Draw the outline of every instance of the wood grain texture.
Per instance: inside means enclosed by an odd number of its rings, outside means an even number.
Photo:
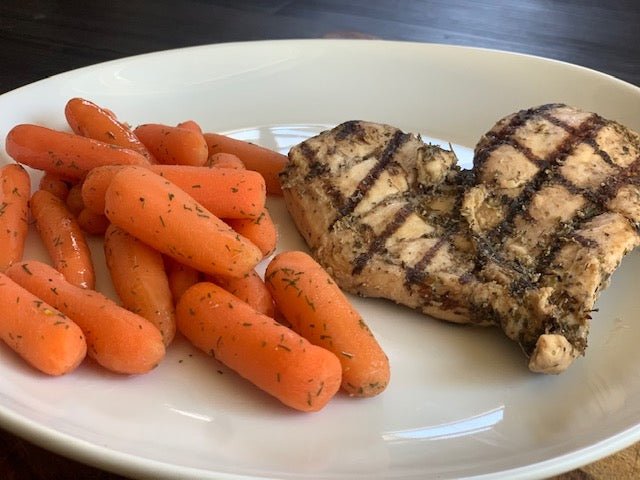
[[[640,0],[605,2],[598,0],[350,0],[137,0],[113,0],[109,2],[90,2],[34,0],[1,0],[0,8],[0,93],[71,69],[132,55],[173,48],[222,42],[298,38],[367,38],[452,44],[505,50],[557,59],[602,71],[640,86]],[[88,478],[102,480],[119,480],[123,477],[64,458],[0,429],[0,480]],[[615,455],[559,476],[552,480],[599,480],[640,478],[640,445],[634,445]]]

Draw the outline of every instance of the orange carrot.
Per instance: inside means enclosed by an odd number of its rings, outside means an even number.
[[[22,166],[15,164],[10,164],[0,167],[0,273],[13,263],[21,260],[24,253],[25,242],[28,230],[29,213],[28,202],[31,191],[31,184],[29,174]]]
[[[215,215],[224,218],[256,218],[262,213],[266,200],[264,180],[257,172],[224,168],[214,168],[173,165],[157,165],[150,167],[152,171],[164,177],[182,189]]]
[[[111,222],[157,250],[205,273],[241,276],[255,267],[263,257],[260,250],[252,243],[237,233],[230,227],[170,181],[146,169],[134,168],[125,168],[113,177],[105,195],[105,213]]]
[[[165,269],[174,304],[178,302],[183,293],[191,286],[200,281],[200,272],[194,268],[186,265],[170,257],[165,255],[164,258]]]
[[[92,235],[104,235],[108,227],[110,222],[104,214],[97,214],[87,208],[83,208],[76,217],[76,220],[82,231]]]
[[[233,278],[218,276],[209,276],[209,280],[250,305],[254,309],[272,318],[274,317],[274,304],[273,299],[263,280],[255,270],[252,271],[239,278]]]
[[[208,157],[208,151],[206,142],[202,134],[189,128],[174,127],[160,124],[146,124],[138,126],[134,130],[135,134],[153,154],[159,163],[164,164],[171,164],[201,166],[205,165]]]
[[[90,169],[97,166],[106,164],[141,165],[149,165],[148,159],[134,151],[66,132],[59,131],[35,125],[23,124],[12,128],[6,136],[6,152],[17,162],[29,166],[35,169],[53,172],[63,177],[73,179],[82,179]]]
[[[74,182],[65,179],[54,173],[48,172],[44,172],[37,189],[43,190],[47,190],[62,200],[65,201]]]
[[[196,122],[192,120],[188,120],[182,122],[177,125],[178,128],[182,128],[186,129],[191,130],[200,134],[200,135],[204,134],[199,124]]]
[[[152,165],[151,170],[167,179],[182,189],[217,217],[228,218],[257,218],[263,210],[266,199],[264,181],[258,173],[247,171],[238,171],[230,169],[185,166],[177,165]],[[83,182],[82,193],[84,203],[86,207],[97,213],[104,213],[104,199],[105,193],[114,175],[124,167],[118,166],[103,166],[91,170]]]
[[[278,255],[269,263],[265,276],[265,282],[273,297],[277,308],[291,324],[292,328],[312,343],[323,347],[335,353],[341,361],[343,373],[342,388],[352,396],[367,397],[379,394],[386,388],[390,377],[389,363],[385,354],[362,318],[328,274],[316,261],[304,252],[288,251]]]
[[[82,196],[82,181],[71,186],[65,200],[65,203],[69,211],[72,215],[77,216],[85,207],[84,202]]]
[[[226,222],[236,231],[253,242],[262,252],[264,257],[271,255],[276,249],[278,236],[276,227],[266,207],[259,216],[255,218],[237,219],[225,219]]]
[[[210,282],[202,282],[191,287],[182,296],[177,306],[176,315],[179,330],[198,348],[211,355],[246,379],[292,408],[304,411],[317,411],[323,408],[340,387],[341,367],[335,355],[324,349],[313,345],[288,328],[279,324],[269,317],[260,313],[225,290]]]
[[[281,195],[282,191],[278,175],[285,165],[287,161],[287,156],[261,146],[216,133],[205,133],[203,138],[207,141],[209,157],[221,152],[234,154],[240,159],[247,169],[257,171],[264,177],[268,193],[272,194]]]
[[[66,316],[31,293],[5,275],[0,273],[0,338],[33,367],[49,375],[63,375],[75,369],[85,357],[87,348],[84,336],[80,328]]]
[[[151,163],[156,163],[155,159],[144,145],[136,136],[129,126],[117,120],[116,116],[110,110],[106,110],[88,100],[81,98],[73,98],[65,105],[65,115],[68,123],[75,134],[135,151],[144,156]]]
[[[157,327],[162,335],[165,346],[169,345],[173,340],[176,329],[173,299],[168,280],[165,272],[163,259],[160,253],[114,225],[110,225],[105,234],[104,248],[106,261],[114,287],[125,308],[144,317]]]
[[[95,273],[90,251],[83,233],[75,218],[60,199],[49,192],[42,190],[37,190],[33,195],[30,202],[31,212],[44,245],[56,269],[62,273],[69,282],[82,288],[93,289],[95,285]]]
[[[161,362],[165,354],[165,349],[160,332],[146,319],[125,309],[98,292],[78,287],[65,280],[64,276],[48,265],[37,261],[30,261],[15,264],[7,270],[7,274],[11,279],[73,320],[83,331],[87,344],[87,355],[104,367],[114,372],[128,374],[140,374],[148,372]]]
[[[220,152],[222,153],[217,153],[209,157],[208,162],[208,166],[212,167],[227,168],[232,168],[244,170],[246,168],[244,164],[236,155],[228,153],[224,153]]]

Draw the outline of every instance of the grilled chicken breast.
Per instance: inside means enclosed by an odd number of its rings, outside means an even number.
[[[326,267],[343,289],[358,295],[387,298],[441,319],[461,323],[500,326],[507,336],[519,343],[528,357],[531,371],[559,374],[586,350],[590,316],[595,301],[623,256],[637,245],[640,216],[640,194],[636,172],[640,150],[639,136],[616,123],[564,105],[553,104],[519,112],[501,120],[481,138],[476,148],[472,170],[460,170],[454,152],[424,143],[419,137],[390,126],[358,121],[349,121],[293,147],[281,178],[287,208],[316,258]]]

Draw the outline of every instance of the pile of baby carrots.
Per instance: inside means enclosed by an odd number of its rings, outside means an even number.
[[[160,364],[177,333],[292,409],[318,412],[341,389],[352,396],[367,397],[381,393],[387,386],[390,374],[388,358],[359,314],[323,268],[304,252],[290,251],[274,255],[278,233],[266,206],[266,194],[281,195],[278,174],[286,162],[286,156],[259,146],[216,133],[205,133],[194,120],[175,125],[145,124],[134,128],[118,119],[114,113],[80,97],[68,101],[64,111],[70,132],[29,124],[16,125],[6,136],[6,152],[16,161],[0,169],[0,338],[33,367],[49,375],[69,374],[88,357],[104,368],[122,374],[145,374]],[[102,235],[106,262],[118,299],[111,299],[95,289],[95,267],[86,238]],[[32,221],[51,262],[23,259],[25,242]],[[34,189],[26,166],[44,173]],[[267,261],[264,278],[256,272],[257,265]]]

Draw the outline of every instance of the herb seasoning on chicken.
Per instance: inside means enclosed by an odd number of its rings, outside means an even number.
[[[420,138],[390,126],[358,121],[349,121],[293,147],[281,177],[286,204],[296,224],[317,259],[326,267],[344,290],[360,295],[388,298],[438,318],[454,322],[500,326],[507,336],[519,343],[528,357],[531,371],[560,374],[586,349],[590,315],[596,300],[624,255],[640,243],[637,226],[640,222],[640,141],[637,134],[613,121],[560,104],[549,104],[516,113],[499,121],[476,145],[473,169],[460,170],[454,153],[423,142]]]

